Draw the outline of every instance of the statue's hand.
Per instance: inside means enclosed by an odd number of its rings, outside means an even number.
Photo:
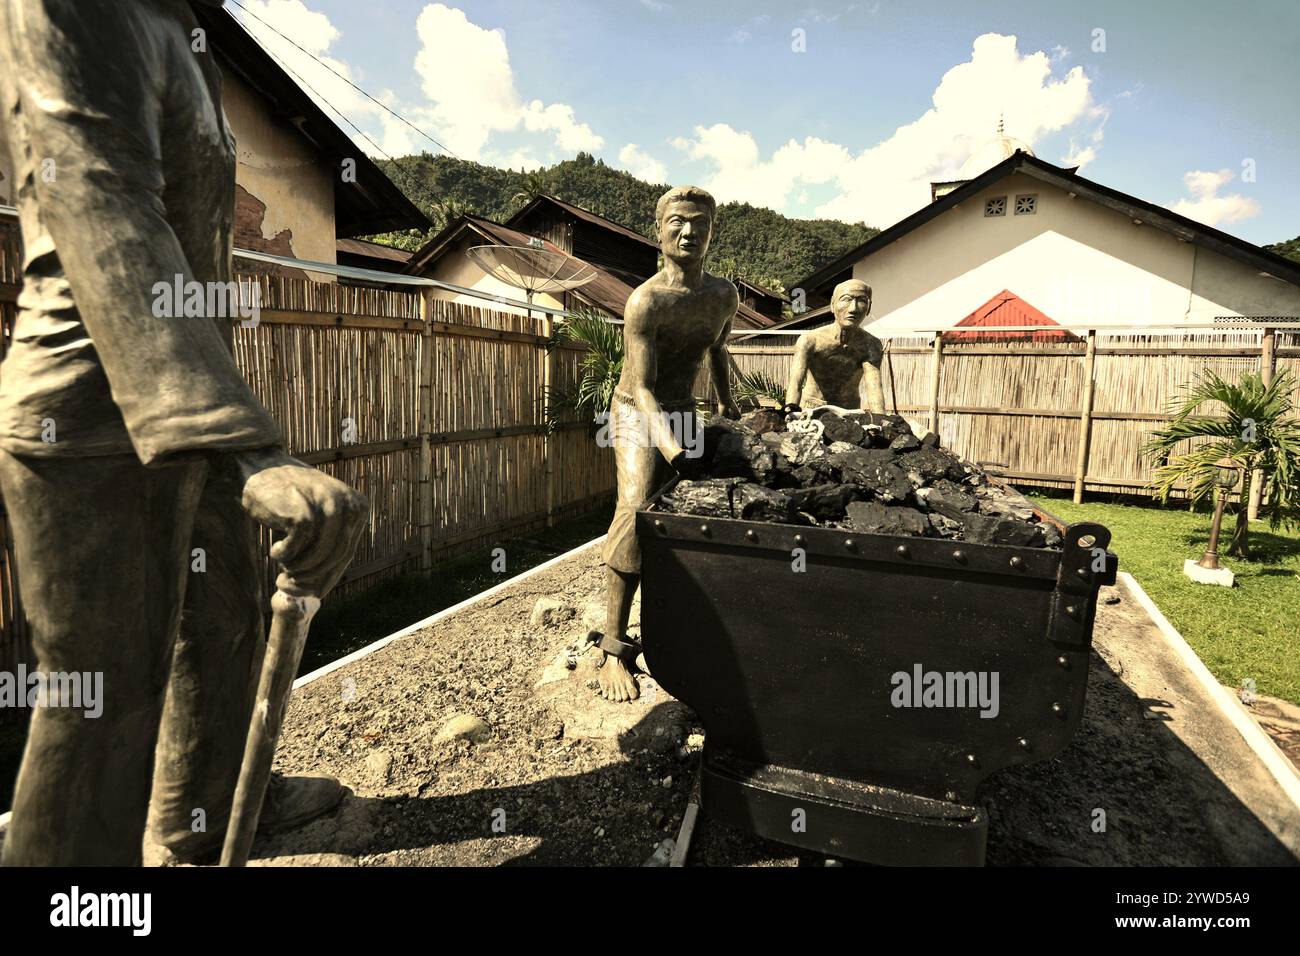
[[[366,499],[347,485],[289,456],[283,449],[275,448],[235,454],[243,478],[242,507],[257,522],[285,534],[270,547],[271,556],[285,567],[280,583],[283,588],[286,580],[298,589],[321,597],[332,588],[352,558],[360,534],[366,523],[369,508]]]
[[[680,477],[687,480],[697,480],[705,474],[705,465],[703,456],[689,457],[687,450],[683,449],[676,454],[670,461],[671,466]]]

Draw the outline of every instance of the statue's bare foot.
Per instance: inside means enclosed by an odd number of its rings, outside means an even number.
[[[604,698],[612,702],[628,702],[639,698],[639,688],[631,671],[621,658],[605,652],[604,662],[596,672],[601,694]]]

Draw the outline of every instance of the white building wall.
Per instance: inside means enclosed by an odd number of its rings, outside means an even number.
[[[1013,174],[856,264],[852,275],[873,285],[872,327],[878,331],[951,327],[1005,288],[1065,326],[1084,328],[1095,323],[1168,326],[1213,320],[1217,316],[1290,316],[1300,322],[1300,287],[1266,275],[1224,256],[1144,225],[1138,226],[1122,214],[1020,174]],[[1015,196],[1036,194],[1038,207],[1033,215],[1014,215]],[[1006,196],[1007,213],[999,217],[984,217],[985,199]]]

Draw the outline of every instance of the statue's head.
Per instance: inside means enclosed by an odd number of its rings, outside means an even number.
[[[707,191],[695,186],[679,186],[670,190],[657,201],[655,215],[660,247],[665,257],[683,265],[704,259],[711,237],[717,202]]]
[[[862,280],[850,279],[835,285],[831,302],[837,325],[844,328],[849,328],[861,325],[871,311],[872,299],[872,288]]]

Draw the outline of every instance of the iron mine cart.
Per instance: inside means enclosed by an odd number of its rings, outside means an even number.
[[[706,730],[700,784],[702,813],[780,842],[847,859],[894,865],[982,865],[986,853],[987,817],[972,799],[981,780],[1001,768],[1047,759],[1065,748],[1082,718],[1098,587],[1115,581],[1117,558],[1106,549],[1111,535],[1101,524],[1065,524],[1041,511],[1065,536],[1061,550],[1002,546],[664,513],[658,503],[669,485],[637,514],[637,534],[643,552],[642,637],[649,670],[664,688],[697,712]],[[973,688],[981,675],[996,689],[996,706],[970,706],[943,692]],[[957,676],[926,703],[903,684],[932,673]]]

